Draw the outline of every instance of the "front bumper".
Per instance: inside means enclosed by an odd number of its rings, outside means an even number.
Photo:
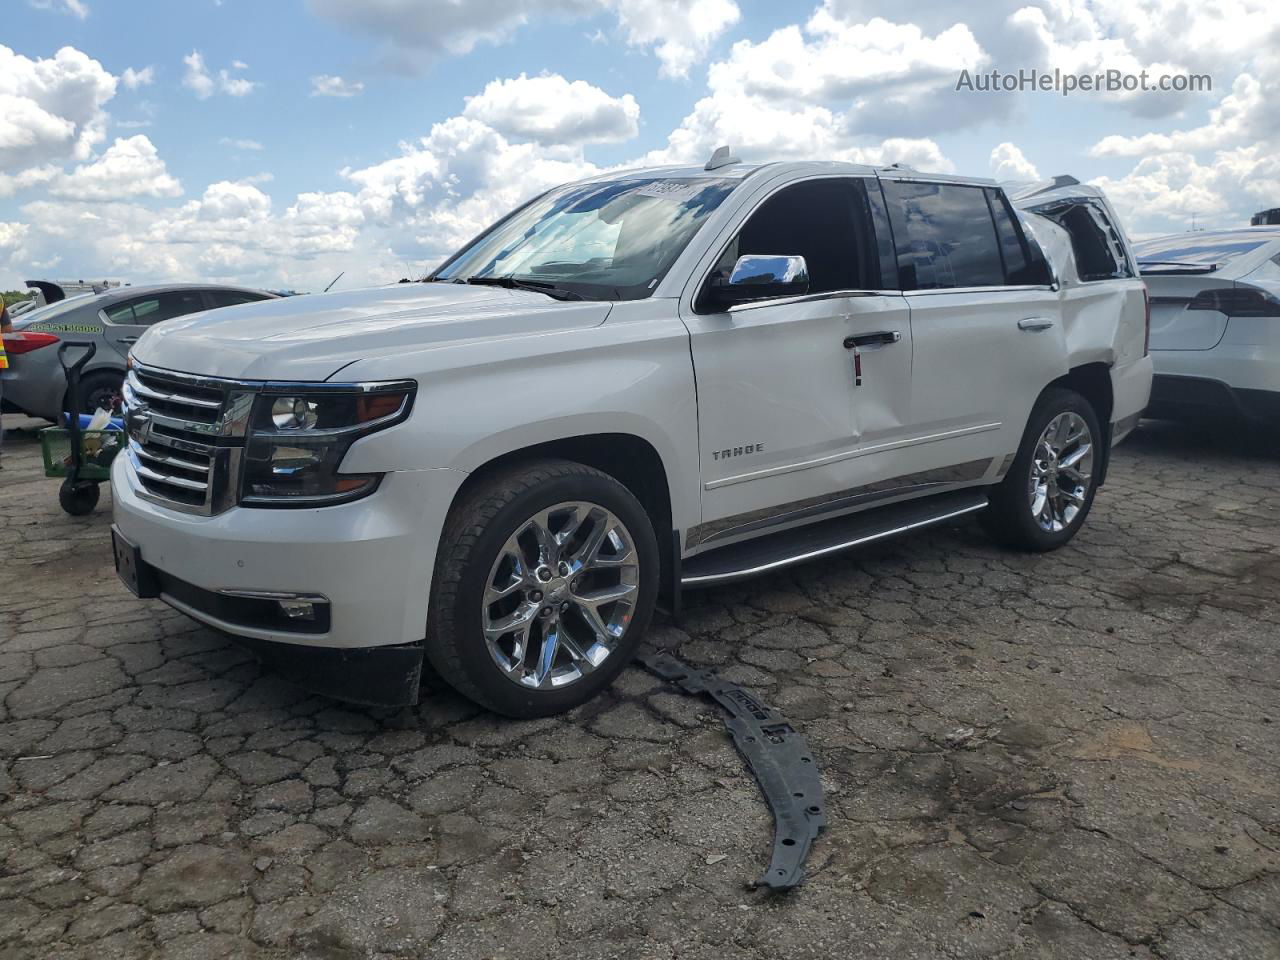
[[[160,598],[203,623],[255,643],[347,651],[418,644],[424,636],[436,546],[449,505],[466,474],[444,469],[387,473],[375,494],[349,504],[307,509],[265,509],[236,507],[211,517],[172,510],[142,497],[128,458],[118,457],[111,468],[115,528],[124,539],[138,548],[141,561],[155,570]],[[296,594],[327,600],[327,625],[320,619],[307,626],[271,617],[271,601],[253,602],[249,595]]]

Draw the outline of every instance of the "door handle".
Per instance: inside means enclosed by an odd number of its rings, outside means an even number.
[[[1051,328],[1054,324],[1053,319],[1046,317],[1030,317],[1019,320],[1017,325],[1020,330],[1029,331],[1041,331]]]
[[[123,337],[119,338],[118,342],[129,345],[133,344],[137,342],[139,338],[136,336],[131,336],[129,337]]]
[[[854,349],[863,347],[893,344],[901,341],[903,335],[898,331],[882,331],[880,332],[848,336],[844,339],[843,346],[847,349]]]

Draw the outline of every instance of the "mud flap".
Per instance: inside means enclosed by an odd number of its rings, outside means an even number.
[[[734,742],[751,770],[775,816],[775,833],[771,862],[756,886],[782,891],[796,887],[804,878],[804,864],[813,841],[826,824],[824,798],[817,765],[806,739],[784,717],[743,688],[723,680],[710,671],[698,671],[664,653],[644,652],[637,658],[650,671],[692,695],[708,695],[729,713],[725,721]]]

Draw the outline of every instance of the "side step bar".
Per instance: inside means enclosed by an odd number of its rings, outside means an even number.
[[[899,503],[796,528],[700,554],[685,561],[680,572],[680,585],[684,589],[721,585],[947,521],[986,508],[988,500],[985,491],[968,489]]]

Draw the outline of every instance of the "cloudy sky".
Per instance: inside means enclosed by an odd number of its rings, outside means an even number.
[[[28,278],[209,279],[316,290],[344,269],[343,287],[420,275],[492,219],[546,186],[615,166],[704,160],[717,144],[732,143],[744,159],[841,158],[1019,180],[1067,172],[1105,187],[1137,236],[1243,223],[1255,209],[1280,205],[1280,7],[1272,0],[995,1],[972,11],[951,2],[656,0],[6,0],[0,35],[0,287]],[[960,73],[1031,70],[1210,75],[1213,90],[1195,93],[987,93],[955,90]]]

